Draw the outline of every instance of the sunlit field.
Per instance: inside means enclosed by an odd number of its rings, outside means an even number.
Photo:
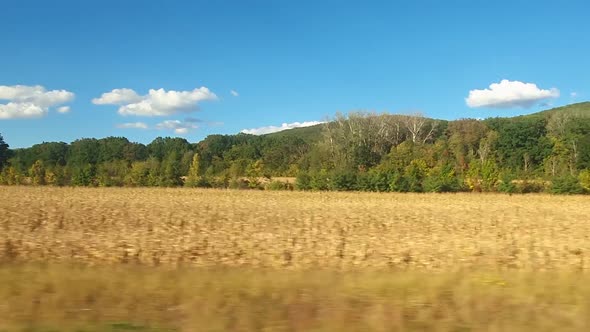
[[[588,256],[590,247],[590,196],[576,196],[469,194],[397,194],[234,191],[179,189],[120,189],[0,187],[0,331],[360,331],[422,330],[433,331],[582,331],[590,328],[590,281]]]

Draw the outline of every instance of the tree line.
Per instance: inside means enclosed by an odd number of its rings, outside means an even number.
[[[582,104],[588,112],[574,112],[567,108],[511,118],[465,119],[446,121],[427,118],[420,114],[400,115],[359,112],[340,114],[322,125],[259,136],[243,134],[231,135],[211,135],[196,144],[181,138],[159,137],[147,145],[131,142],[124,137],[91,138],[79,139],[69,144],[61,142],[45,142],[28,148],[11,150],[0,136],[0,185],[104,186],[128,186],[244,188],[396,192],[452,192],[463,191],[525,193],[532,192],[571,193],[590,193],[590,104]],[[294,178],[294,185],[285,182],[283,178]]]

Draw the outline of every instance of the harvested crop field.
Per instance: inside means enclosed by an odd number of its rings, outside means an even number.
[[[392,269],[453,270],[465,268],[570,269],[580,270],[590,268],[590,199],[584,196],[562,197],[543,195],[518,196],[465,194],[392,194],[272,192],[180,189],[120,189],[2,187],[0,191],[0,226],[1,260],[24,261],[71,261],[90,263],[137,263],[145,265],[165,265],[267,267],[294,269],[325,268],[345,270],[352,269]]]
[[[590,329],[590,280],[588,256],[590,248],[589,197],[534,195],[316,193],[172,189],[144,189],[0,187],[0,331],[61,331],[509,331],[584,331]]]
[[[93,332],[116,331],[279,331],[515,331],[588,331],[590,327],[590,277],[578,273],[552,272],[536,273],[517,271],[499,273],[470,271],[425,273],[421,272],[349,272],[230,269],[167,269],[130,266],[90,267],[60,265],[28,265],[0,266],[0,331],[54,332],[59,331]]]

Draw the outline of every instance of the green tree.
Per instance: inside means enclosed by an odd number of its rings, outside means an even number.
[[[55,186],[57,185],[57,179],[56,175],[53,170],[46,170],[44,180],[46,185]]]
[[[137,161],[132,163],[131,167],[125,178],[125,186],[137,187],[148,186],[149,184],[148,179],[149,169],[146,162],[142,161]]]
[[[590,193],[590,169],[583,170],[585,171],[580,172],[579,177],[580,184],[584,189],[585,191]]]
[[[167,157],[163,164],[163,185],[169,187],[173,187],[178,186],[182,184],[180,169],[180,161],[178,155],[176,151],[172,151]]]
[[[147,186],[164,186],[163,178],[162,173],[162,164],[158,159],[154,157],[150,157],[146,162],[147,174]]]
[[[33,185],[45,185],[46,170],[44,164],[42,160],[37,160],[32,166],[29,171],[29,175],[31,179]]]
[[[128,172],[129,172],[129,168],[126,160],[118,159],[119,160],[107,161],[100,163],[97,167],[97,179],[98,185],[104,187],[119,186],[123,186]]]
[[[185,152],[184,153],[180,159],[180,174],[183,176],[188,176],[190,168],[192,164],[193,158],[195,154],[195,152],[191,150]]]
[[[461,187],[452,165],[448,163],[441,165],[429,170],[427,176],[424,180],[424,191],[429,192],[454,192],[459,191]]]
[[[484,192],[494,191],[499,181],[500,174],[496,163],[493,159],[489,159],[482,163],[481,160],[474,160],[470,163],[465,180],[469,189],[473,191],[486,191]]]
[[[197,187],[201,178],[200,175],[200,161],[199,154],[195,153],[193,156],[192,160],[185,183],[185,186],[192,187]]]
[[[96,165],[99,159],[99,144],[98,140],[86,138],[84,139],[77,140],[71,143],[69,151],[68,162],[71,165],[78,168],[83,168],[89,165]]]
[[[582,194],[584,191],[584,189],[580,183],[578,178],[569,174],[567,174],[562,176],[554,178],[551,185],[550,192],[556,194]]]
[[[97,149],[96,153],[98,154],[97,161],[99,163],[112,162],[129,158],[130,148],[128,147],[132,144],[126,138],[122,137],[107,137],[97,141]]]
[[[330,181],[329,175],[327,170],[326,169],[322,169],[319,171],[312,171],[310,174],[310,186],[312,190],[317,190],[322,191],[327,190],[329,189]]]
[[[500,162],[503,168],[509,168],[515,170],[521,170],[525,173],[532,173],[537,167],[542,166],[545,159],[551,152],[551,142],[546,136],[546,119],[538,117],[518,117],[516,118],[503,119],[501,118],[489,119],[485,121],[488,126],[498,133],[498,138],[494,146],[496,153],[498,162]]]
[[[480,141],[485,138],[489,129],[483,121],[472,119],[459,119],[448,124],[447,133],[450,149],[455,157],[458,168],[462,171],[467,170],[468,166],[472,159],[476,158],[478,150],[480,146]]]
[[[55,181],[54,185],[59,186],[63,186],[70,185],[71,183],[71,177],[72,179],[71,170],[66,166],[56,165],[52,170],[52,171],[55,176]]]
[[[296,189],[301,190],[310,190],[312,189],[311,182],[311,177],[308,172],[304,171],[300,171],[297,175],[295,185]]]
[[[250,188],[255,189],[260,187],[260,179],[263,175],[264,167],[262,160],[257,160],[249,164],[246,170],[246,174],[248,178],[248,183]]]
[[[4,139],[0,133],[0,170],[4,169],[3,168],[8,162],[10,155],[9,145],[4,141]]]
[[[20,173],[18,169],[12,166],[7,166],[9,167],[5,167],[2,171],[2,184],[11,185],[17,185],[22,183],[23,179],[22,180],[23,177],[21,173]]]
[[[339,191],[351,191],[357,189],[357,173],[352,171],[341,170],[337,170],[332,172],[330,176],[331,181],[329,183],[329,189]]]
[[[95,175],[95,167],[89,163],[85,165],[73,167],[72,178],[72,185],[77,186],[90,186],[94,185]]]
[[[191,146],[189,142],[182,138],[177,138],[165,137],[167,138],[158,137],[147,146],[148,152],[149,150],[149,155],[156,158],[160,161],[165,161],[170,154],[174,153],[176,154],[175,158],[179,159],[183,154],[191,149]]]

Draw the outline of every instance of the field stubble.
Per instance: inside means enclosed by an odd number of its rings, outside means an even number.
[[[274,267],[292,269],[324,268],[335,269],[385,269],[454,270],[466,268],[504,269],[509,268],[542,270],[551,269],[587,269],[590,246],[590,199],[586,197],[562,197],[543,195],[519,196],[464,194],[382,194],[231,191],[176,189],[110,189],[2,187],[0,191],[0,260],[23,261],[71,261],[90,263],[136,263],[144,265]]]
[[[587,272],[590,229],[588,197],[479,195],[475,194],[386,194],[231,191],[179,189],[121,189],[0,187],[0,331],[42,332],[57,331],[163,331],[148,326],[183,331],[587,331],[590,327],[590,276]]]

